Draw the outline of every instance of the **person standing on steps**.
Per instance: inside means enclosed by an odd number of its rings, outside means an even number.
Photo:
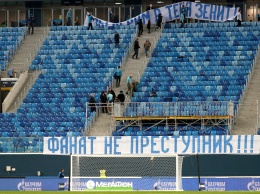
[[[130,90],[131,92],[132,87],[132,74],[130,74],[128,78],[127,76],[127,87],[128,89],[126,93],[127,95]]]
[[[151,21],[149,19],[147,25],[148,33],[150,33],[151,25]]]
[[[141,18],[137,24],[138,24],[138,31],[139,29],[138,33],[139,38],[142,34],[143,32],[143,23]]]
[[[114,38],[115,42],[115,47],[118,47],[119,45],[119,40],[120,38],[118,32],[115,32]]]
[[[149,40],[147,39],[145,43],[144,42],[144,46],[146,57],[148,57],[148,54],[150,50],[151,44]]]
[[[96,103],[93,92],[91,95],[90,93],[89,105],[91,113],[92,112],[96,112]]]
[[[159,29],[160,28],[161,30],[162,18],[163,18],[161,14],[158,15],[157,24],[157,28],[155,29]]]
[[[27,19],[26,23],[29,29],[28,33],[29,31],[29,34],[33,34],[34,32],[35,19],[32,13],[30,16],[31,17]]]
[[[120,85],[122,73],[122,71],[120,67],[119,65],[115,73],[116,85],[116,87],[119,87]]]
[[[107,96],[105,91],[102,91],[101,95],[100,96],[100,101],[102,104],[101,105],[102,109],[102,113],[108,113],[107,108]]]
[[[133,60],[135,56],[137,60],[138,58],[139,60],[138,55],[139,48],[140,48],[138,39],[136,39],[134,43],[134,55],[132,57]]]

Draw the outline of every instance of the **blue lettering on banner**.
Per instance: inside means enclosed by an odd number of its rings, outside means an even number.
[[[245,136],[244,141],[244,153],[247,153],[247,136]]]
[[[154,10],[154,14],[156,21],[158,20],[158,16],[161,12],[161,10],[159,9],[154,9],[153,12]]]
[[[204,10],[203,19],[208,20],[209,18],[207,12],[208,14],[207,9],[211,6],[209,4],[205,4],[204,6]]]
[[[199,3],[198,3],[194,6],[199,8],[196,10],[200,13],[195,13],[196,18],[200,19],[203,15],[203,5]]]
[[[232,136],[227,137],[229,136],[224,136],[224,141],[223,139],[224,143],[224,153],[232,153],[233,152],[233,148],[231,142],[230,141],[232,140]],[[229,148],[229,152],[227,152],[228,146]]]
[[[173,141],[174,139],[173,146],[174,151],[172,152],[177,153],[177,147],[178,143],[177,145],[178,142],[178,138],[180,137],[176,136],[172,136]]]
[[[169,148],[167,147],[166,149],[165,145],[165,141],[167,141],[168,143],[169,137],[167,136],[163,136],[161,139],[161,149],[163,153],[168,153],[169,152]]]
[[[152,20],[150,19],[150,15],[148,11],[142,14],[142,19],[143,23],[148,23],[148,20]]]
[[[218,6],[217,19],[218,20],[223,21],[224,15],[224,10],[225,10],[223,6]]]
[[[201,138],[198,136],[192,136],[192,141],[193,139],[192,144],[192,153],[196,153],[200,152],[200,144],[199,146],[200,141],[197,140]]]
[[[187,16],[185,17],[191,17],[192,11],[192,2],[186,2],[186,10],[187,10],[186,14]]]
[[[70,152],[73,153],[77,153],[77,145],[78,145],[77,141],[77,137],[69,137],[70,145]]]
[[[250,144],[250,153],[253,153],[254,139],[254,135],[251,135]]]
[[[52,152],[50,153],[54,153],[58,151],[59,149],[59,142],[58,138],[52,137],[48,139],[48,150]]]
[[[182,136],[182,143],[184,144],[185,148],[182,152],[182,153],[186,153],[189,147],[190,143],[190,136]]]
[[[86,138],[85,137],[81,137],[79,140],[79,154],[86,154],[87,153],[86,148]]]
[[[222,153],[222,136],[213,136],[213,153]]]
[[[138,154],[138,139],[139,141],[138,136],[131,136],[131,147],[130,145],[131,150],[130,153],[133,154]],[[135,152],[134,150],[135,147]]]
[[[88,138],[90,141],[90,150],[91,148],[90,153],[93,154],[94,152],[94,140],[96,140],[96,137],[88,137]]]
[[[117,140],[121,140],[121,137],[114,137],[114,153],[115,155],[119,155],[122,153],[118,151],[117,148],[121,146],[119,145]]]
[[[210,20],[215,21],[216,20],[217,6],[213,5],[211,5],[210,10]]]
[[[179,11],[180,12],[179,10],[181,9],[178,7],[178,4],[173,4],[173,8],[174,18],[176,19],[180,17]]]
[[[205,153],[211,152],[211,144],[212,146],[211,141],[211,136],[202,136],[203,138],[203,147],[202,152]]]
[[[60,145],[61,153],[67,154],[71,154],[68,152],[68,137],[62,137],[60,141]]]
[[[141,148],[140,146],[141,152],[139,152],[143,154],[144,152],[144,148],[148,147],[149,143],[149,139],[151,139],[147,136],[142,136],[141,139]]]
[[[237,149],[237,153],[238,153],[242,152],[240,151],[241,147],[241,135],[238,135]]]
[[[155,139],[161,138],[157,136],[152,136],[151,139],[151,153],[155,154],[159,154],[161,152],[159,150],[155,150],[157,146],[156,147],[156,143]]]
[[[105,147],[104,154],[112,154],[112,143],[113,145],[112,141],[112,137],[105,137],[105,141],[104,146]]]
[[[172,16],[171,11],[172,5],[168,5],[169,6],[166,6],[167,11],[168,9],[168,15],[170,19],[171,20],[172,20]]]

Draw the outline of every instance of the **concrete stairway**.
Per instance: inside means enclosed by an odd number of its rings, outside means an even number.
[[[10,64],[8,68],[9,69],[13,69],[16,73],[17,71],[17,77],[19,77],[20,72],[27,71],[30,65],[34,59],[43,43],[50,29],[49,27],[36,27],[34,30],[34,34],[32,35],[27,35],[23,41],[21,45]],[[33,72],[29,72],[28,75],[27,79],[24,84],[20,89],[19,93],[18,93],[10,107],[8,108],[7,112],[16,112],[18,108],[34,83],[35,81],[38,77],[41,71],[35,71]],[[5,72],[5,76],[7,77],[7,72]]]
[[[147,58],[146,59],[143,45],[147,38],[152,43],[152,47],[150,53],[151,54],[156,46],[157,41],[159,40],[156,38],[160,32],[152,31],[148,34],[146,29],[141,37],[137,37],[139,41],[139,44],[141,48],[139,50],[139,60],[133,59],[132,58],[133,52],[134,54],[133,47],[131,48],[129,54],[126,59],[125,65],[122,66],[123,74],[122,74],[120,87],[117,88],[115,87],[112,88],[115,92],[117,96],[121,90],[125,93],[127,90],[126,78],[132,73],[133,79],[134,80],[139,82],[141,77],[145,70],[149,61],[149,58]],[[115,127],[115,123],[113,123],[113,119],[112,116],[107,114],[101,113],[96,120],[87,135],[89,136],[110,135],[111,135]],[[130,102],[132,100],[131,99],[130,95],[126,95],[126,102]]]
[[[259,88],[260,82],[260,51],[258,51],[258,54],[254,70],[252,76],[251,80],[250,80],[247,88],[245,93],[244,100],[243,100],[239,109],[238,116],[234,126],[234,130],[232,130],[232,134],[234,135],[241,134],[256,134],[256,129],[258,128],[257,123],[257,110],[259,106],[258,104],[257,106],[257,100],[260,100],[260,86]]]
[[[17,77],[19,77],[20,72],[27,70],[32,61],[35,57],[38,51],[42,45],[47,35],[50,28],[48,27],[35,27],[33,35],[29,35],[25,36],[25,38],[13,58],[8,68],[9,69],[13,69],[14,72],[17,72]],[[6,72],[1,76],[8,77]]]

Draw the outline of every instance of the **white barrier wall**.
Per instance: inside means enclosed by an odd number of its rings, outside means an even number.
[[[2,105],[2,111],[3,113],[7,111],[7,110],[13,102],[15,98],[24,84],[27,79],[28,75],[28,71],[23,72],[25,73],[20,74],[20,76],[18,80],[12,88],[9,93],[6,97]]]

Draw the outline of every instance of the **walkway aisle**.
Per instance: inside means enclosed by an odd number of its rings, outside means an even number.
[[[115,86],[112,88],[115,92],[117,96],[121,90],[125,93],[126,93],[127,89],[126,78],[131,74],[133,75],[132,79],[139,82],[147,66],[148,61],[149,63],[149,57],[146,61],[145,59],[144,42],[145,42],[147,38],[152,44],[152,49],[150,53],[151,54],[156,45],[153,44],[158,41],[156,41],[156,35],[158,31],[151,30],[151,33],[148,34],[146,28],[144,28],[144,32],[142,36],[141,37],[137,37],[139,41],[139,44],[141,48],[139,50],[139,59],[132,59],[132,56],[134,52],[133,47],[130,50],[130,54],[127,56],[125,65],[122,67],[123,73],[122,77],[121,78],[121,82],[120,87],[116,88]],[[100,115],[94,123],[94,124],[88,134],[88,136],[102,136],[111,135],[113,130],[114,130],[114,126],[110,127],[112,123],[112,120],[111,115],[101,113]],[[131,100],[129,95],[126,95],[126,102],[130,102]]]

